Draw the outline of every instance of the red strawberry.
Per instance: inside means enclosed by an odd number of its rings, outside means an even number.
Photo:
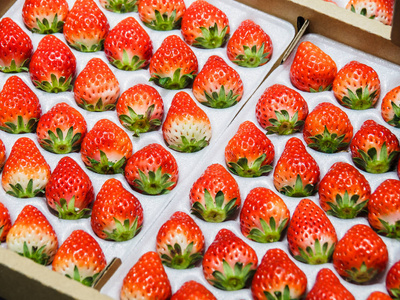
[[[282,233],[289,223],[290,213],[284,201],[277,195],[269,189],[262,187],[259,187],[252,189],[246,198],[240,213],[240,228],[243,235],[249,239],[253,240],[260,243],[269,243],[279,241]]]
[[[112,121],[105,119],[100,119],[86,135],[81,146],[81,157],[88,169],[97,173],[104,174],[110,174],[123,173],[123,168],[127,160],[132,156],[133,146],[131,140],[124,130],[123,130]]]
[[[117,78],[105,62],[99,58],[92,58],[87,64],[84,69],[80,72],[75,81],[73,90],[76,103],[85,110],[92,111],[105,111],[114,109],[118,98],[120,94],[120,86]]]
[[[229,38],[230,30],[229,21],[225,13],[215,6],[203,0],[196,0],[188,7],[182,18],[181,28],[181,32],[186,43],[195,47],[202,48],[215,48],[222,47]]]
[[[216,163],[208,166],[204,172],[193,184],[190,191],[190,203],[192,213],[198,217],[208,222],[221,222],[233,218],[240,207],[241,203],[241,199],[239,187],[233,176],[221,165]]]
[[[12,72],[19,72],[28,71],[28,67],[30,59],[33,53],[33,46],[32,42],[30,38],[11,18],[6,17],[0,20],[0,71],[7,73]]]
[[[318,164],[314,159],[307,151],[301,140],[295,137],[291,137],[287,142],[284,150],[275,167],[273,182],[276,189],[281,193],[290,197],[306,197],[314,194],[317,189],[317,185],[319,181],[320,172]]]
[[[161,45],[154,54],[151,59],[149,68],[150,76],[151,76],[150,81],[154,81],[158,85],[164,88],[173,90],[178,89],[182,89],[190,85],[193,81],[198,71],[198,63],[196,55],[188,45],[184,43],[180,37],[176,35],[171,35],[164,39]]]
[[[101,5],[101,6],[110,11],[117,13],[137,12],[138,8],[138,0],[98,0]]]
[[[154,195],[166,194],[174,189],[178,181],[179,173],[177,162],[172,154],[159,144],[155,143],[146,146],[133,154],[131,158],[128,161],[125,170],[125,177],[127,181],[135,191],[145,194]]]
[[[124,92],[119,99],[116,108],[117,114],[121,124],[130,131],[133,131],[133,136],[139,137],[139,134],[156,130],[160,127],[164,114],[164,105],[163,100],[158,91],[150,85],[144,84],[137,84]]]
[[[174,97],[172,101],[168,112],[163,124],[162,129],[164,139],[168,147],[179,152],[196,152],[208,146],[212,134],[210,121],[206,113],[200,108],[199,108],[187,92],[178,92]]]
[[[42,265],[47,265],[52,262],[58,247],[58,242],[56,234],[52,226],[42,212],[32,205],[26,205],[20,213],[8,233],[6,238],[7,244],[7,248]]]
[[[52,270],[62,274],[69,278],[73,279],[87,286],[91,286],[100,273],[107,265],[105,257],[103,252],[96,240],[89,234],[82,230],[74,230],[61,246],[55,256],[52,265]]]
[[[384,293],[379,291],[374,291],[376,292],[372,292],[366,300],[392,300],[392,298],[388,295]]]
[[[249,285],[257,268],[258,260],[256,253],[251,247],[238,237],[231,231],[227,229],[221,229],[216,236],[213,242],[207,249],[202,262],[204,277],[212,285],[220,289],[230,291],[242,289]]]
[[[266,64],[271,58],[273,51],[273,46],[272,41],[268,34],[257,24],[252,20],[248,19],[248,20],[243,21],[232,35],[227,44],[227,53],[229,60],[238,65],[244,67],[258,67]]]
[[[42,112],[39,100],[35,93],[28,87],[26,83],[17,76],[11,76],[6,81],[0,94],[0,129],[7,132],[16,134],[21,133],[29,133],[34,131]]]
[[[119,69],[130,71],[133,71],[147,67],[150,61],[153,50],[152,42],[149,35],[147,33],[134,17],[127,17],[121,21],[110,31],[105,40],[104,49],[106,56],[110,63]]]
[[[194,80],[192,89],[194,97],[202,104],[214,108],[225,108],[230,107],[238,103],[241,99],[243,95],[243,83],[238,72],[237,72],[232,68],[220,57],[216,55],[212,55],[208,59],[203,68],[199,73]]]
[[[6,237],[12,225],[10,216],[9,211],[5,205],[1,202],[0,203],[0,243],[6,241]]]
[[[388,263],[388,251],[386,246],[382,239],[369,226],[362,224],[357,224],[350,228],[336,246],[333,256],[333,264],[336,270],[341,276],[347,280],[358,283],[365,283],[370,281],[384,271]]]
[[[388,124],[397,128],[400,128],[400,86],[398,86],[389,91],[382,100],[381,109],[381,114],[383,118]]]
[[[386,276],[386,287],[388,292],[392,298],[399,299],[400,297],[400,261],[397,261],[396,263],[391,266]]]
[[[39,143],[45,150],[59,154],[64,154],[72,152],[79,151],[81,143],[87,131],[87,125],[85,120],[79,111],[64,102],[61,102],[52,107],[47,113],[43,114],[39,120],[36,132]]]
[[[393,12],[395,0],[351,0],[346,4],[346,9],[350,10],[355,13],[360,14],[367,17],[371,19],[375,19],[382,23],[386,25],[392,25]]]
[[[251,286],[251,292],[254,300],[275,299],[275,294],[277,299],[300,299],[305,294],[307,283],[307,278],[305,274],[288,256],[283,250],[275,248],[277,249],[271,249],[266,252],[254,276]]]
[[[119,180],[111,178],[104,183],[96,197],[93,205],[91,219],[91,226],[96,235],[103,239],[117,241],[125,241],[133,238],[141,229],[143,222],[143,209],[141,204],[137,198],[131,193],[125,189]]]
[[[261,127],[267,130],[267,134],[276,133],[280,135],[288,135],[296,132],[300,130],[308,114],[308,105],[304,98],[296,91],[282,84],[274,84],[266,89],[259,99],[256,105],[256,117]]]
[[[58,217],[62,219],[69,219],[73,220],[88,217],[87,213],[91,209],[87,209],[94,199],[94,192],[92,183],[88,175],[84,171],[72,158],[65,156],[58,163],[52,174],[46,187],[46,192],[45,194],[48,205],[54,210],[58,212]]]
[[[235,174],[244,177],[257,177],[269,173],[272,169],[272,161],[273,163],[275,153],[274,146],[270,140],[265,135],[252,121],[245,121],[239,125],[238,131],[236,133],[229,141],[225,149],[225,161],[229,170]]]
[[[172,293],[171,290],[171,285],[160,258],[156,252],[150,251],[141,256],[134,266],[132,267],[124,278],[120,294],[120,299],[125,300],[134,299],[138,297],[144,299],[149,299],[166,300],[170,298]]]
[[[380,81],[378,75],[374,69],[362,63],[356,61],[352,61],[339,70],[333,82],[332,90],[339,104],[351,109],[359,110],[363,110],[374,107],[380,96]]]
[[[76,50],[84,52],[94,52],[103,50],[105,39],[109,31],[110,26],[106,17],[93,0],[76,0],[66,19],[63,30],[64,36],[68,44]]]
[[[156,247],[157,251],[160,256],[163,263],[167,266],[176,269],[182,269],[193,268],[196,264],[203,256],[205,245],[204,237],[200,228],[189,215],[181,211],[177,211],[162,225],[157,234]]]
[[[350,144],[350,148],[353,161],[360,169],[370,173],[384,173],[394,168],[400,149],[399,142],[395,134],[394,134],[388,129],[372,120],[367,120],[355,134]]]
[[[76,59],[74,55],[67,45],[53,35],[46,35],[39,43],[37,48],[32,57],[29,67],[30,76],[32,81],[36,88],[41,89],[47,92],[55,93],[67,91],[72,89],[72,84],[71,84],[76,72]]]
[[[307,92],[322,92],[330,89],[337,72],[336,64],[331,57],[318,47],[309,41],[305,41],[299,45],[290,69],[290,80],[294,87]]]
[[[206,288],[201,284],[193,280],[191,280],[184,283],[172,296],[171,300],[217,300],[217,298]]]
[[[0,138],[0,172],[1,172],[4,166],[6,159],[6,149],[3,141]]]
[[[44,192],[44,189],[50,178],[51,169],[35,144],[30,138],[22,137],[17,140],[12,147],[11,152],[4,166],[2,177],[2,185],[4,190],[9,194],[15,197],[22,198],[30,198]]]

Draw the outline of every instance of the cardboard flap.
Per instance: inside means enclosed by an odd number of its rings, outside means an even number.
[[[395,3],[393,15],[392,28],[391,35],[391,39],[393,43],[400,46],[400,3],[399,1],[395,1]]]

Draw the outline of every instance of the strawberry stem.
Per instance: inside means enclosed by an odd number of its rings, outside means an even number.
[[[114,217],[115,228],[111,231],[112,232],[108,231],[103,230],[103,231],[106,235],[106,239],[108,240],[112,240],[118,242],[126,241],[131,239],[136,236],[139,231],[141,230],[141,226],[138,226],[138,217],[136,217],[131,226],[130,221],[129,219],[125,219],[123,223],[119,220]]]
[[[214,279],[210,279],[209,282],[215,287],[223,290],[232,291],[239,290],[245,288],[250,282],[256,270],[252,268],[253,264],[249,263],[244,266],[242,262],[236,262],[233,268],[223,259],[223,273],[219,271],[214,271],[213,274]]]
[[[33,81],[36,88],[37,88],[49,93],[55,93],[64,92],[70,90],[72,90],[73,87],[71,83],[72,79],[72,75],[70,75],[67,80],[63,75],[59,79],[55,74],[51,74],[51,81],[40,81],[42,82],[35,80]]]
[[[221,47],[225,44],[229,37],[227,33],[228,26],[226,26],[219,32],[218,24],[216,22],[214,25],[209,27],[210,28],[200,27],[201,33],[201,35],[195,39],[195,41],[192,46],[199,48],[201,48],[212,49]]]
[[[25,240],[23,246],[23,252],[18,254],[25,257],[30,259],[42,265],[46,265],[50,263],[50,256],[46,253],[45,252],[46,245],[44,245],[39,248],[36,246],[29,245],[31,246],[29,247],[28,248],[28,244]]]
[[[107,155],[101,150],[99,150],[100,154],[100,161],[98,161],[94,159],[87,156],[88,162],[89,160],[89,165],[87,165],[87,168],[92,171],[101,174],[123,174],[124,172],[123,166],[125,165],[126,159],[127,158],[123,157],[119,160],[120,161],[114,162],[109,161]]]
[[[258,177],[268,173],[272,170],[272,166],[270,165],[262,165],[262,164],[266,159],[266,155],[264,152],[262,155],[255,160],[251,166],[250,166],[246,157],[242,157],[237,160],[237,162],[231,162],[227,163],[228,167],[229,170],[234,174],[243,177]]]
[[[71,126],[68,130],[65,139],[63,132],[60,128],[56,128],[56,134],[50,130],[48,130],[49,139],[43,139],[39,141],[40,145],[46,150],[53,153],[60,154],[67,154],[67,153],[79,151],[81,145],[76,143],[81,139],[82,134],[78,132],[74,136],[73,132],[74,128]]]
[[[282,110],[280,111],[275,111],[275,113],[276,119],[272,118],[268,119],[272,126],[267,126],[265,129],[267,130],[267,134],[271,134],[275,133],[279,135],[289,135],[295,132],[297,132],[301,130],[299,129],[303,126],[304,122],[303,120],[298,120],[298,114],[297,110],[291,118],[287,110]]]
[[[181,143],[169,144],[168,147],[176,151],[187,153],[191,153],[199,151],[207,146],[208,146],[209,142],[205,137],[200,140],[196,140],[195,138],[188,140],[185,136],[181,136]]]
[[[194,71],[193,71],[188,74],[181,74],[181,68],[177,68],[174,72],[172,78],[170,77],[164,77],[163,75],[157,74],[152,74],[150,79],[148,80],[150,81],[154,81],[154,83],[166,89],[172,90],[176,90],[183,89],[189,86],[193,81],[196,75]]]
[[[117,13],[137,12],[138,11],[137,0],[109,0],[107,5],[105,5],[105,8],[110,11]]]
[[[316,191],[316,185],[310,184],[303,185],[303,182],[301,177],[299,173],[296,178],[296,181],[294,186],[290,186],[288,185],[283,187],[278,191],[281,193],[287,196],[292,197],[305,197],[313,195]]]
[[[144,194],[153,195],[159,195],[166,194],[170,192],[170,187],[177,183],[171,180],[171,174],[163,173],[161,165],[155,172],[151,171],[148,171],[147,176],[142,170],[138,170],[140,178],[133,181],[133,188],[137,191]]]
[[[203,257],[200,253],[193,253],[193,247],[194,243],[192,242],[185,248],[187,249],[182,250],[181,245],[176,242],[173,246],[169,244],[167,246],[169,253],[167,254],[161,254],[162,263],[171,268],[178,269],[184,269],[193,268],[198,261]]]
[[[23,186],[19,183],[14,184],[16,185],[10,184],[9,185],[12,190],[5,191],[8,193],[6,194],[8,194],[18,198],[31,198],[35,197],[40,194],[44,193],[44,190],[40,188],[33,190],[33,179],[30,179],[26,187]]]
[[[340,102],[342,105],[348,108],[356,110],[363,110],[368,109],[372,107],[376,101],[377,94],[377,90],[370,92],[367,84],[364,89],[361,87],[357,89],[356,89],[355,93],[351,90],[348,87],[347,92],[348,92],[347,96],[343,96]]]
[[[321,246],[320,240],[316,239],[314,245],[314,247],[309,246],[304,249],[300,247],[298,247],[298,249],[300,253],[300,255],[295,255],[294,258],[299,261],[309,264],[314,265],[327,263],[331,258],[334,250],[335,248],[335,243],[334,243],[330,246],[328,241]]]
[[[361,157],[353,157],[353,161],[356,165],[358,167],[363,170],[367,172],[376,174],[379,173],[384,173],[390,171],[394,166],[399,153],[399,151],[392,151],[389,155],[387,148],[386,142],[384,142],[380,150],[379,156],[377,149],[374,147],[371,148],[366,152],[360,149],[358,151]]]
[[[327,214],[343,219],[351,219],[355,218],[358,214],[362,212],[368,202],[368,200],[363,201],[359,203],[357,203],[360,197],[360,196],[355,194],[350,197],[347,190],[346,190],[343,196],[337,193],[334,202],[327,202],[331,209],[327,211]]]
[[[252,47],[246,46],[248,45],[243,45],[243,52],[235,57],[234,63],[240,66],[244,67],[253,68],[266,64],[270,59],[270,52],[265,52],[264,54],[265,47],[265,43],[264,41],[259,49],[257,49],[257,45],[253,45]]]
[[[368,268],[365,263],[366,262],[362,262],[362,265],[358,268],[354,267],[349,270],[346,270],[346,271],[348,275],[348,279],[354,282],[359,283],[365,283],[369,281],[375,277],[379,271],[374,268]]]
[[[4,125],[6,126],[0,126],[0,129],[8,133],[16,134],[23,133],[30,133],[35,131],[38,120],[37,118],[32,118],[25,124],[22,116],[20,114],[17,118],[17,125],[12,122],[5,122]]]
[[[400,220],[395,221],[395,223],[393,224],[388,224],[390,223],[386,221],[380,218],[379,217],[379,221],[381,222],[383,228],[377,232],[381,234],[382,234],[389,238],[400,239]]]
[[[345,134],[340,135],[339,137],[337,133],[330,133],[325,124],[323,134],[318,134],[314,136],[310,136],[309,139],[312,141],[308,143],[309,147],[315,150],[326,153],[335,153],[339,151],[344,150],[350,144],[347,142],[343,142],[344,138],[345,138]]]
[[[270,217],[269,223],[267,223],[264,219],[260,218],[259,221],[261,225],[261,228],[256,227],[251,229],[249,235],[246,237],[257,242],[262,243],[269,243],[276,242],[280,240],[282,231],[285,229],[288,222],[287,218],[283,220],[282,221],[277,228],[276,223],[274,217]]]
[[[74,196],[67,202],[66,198],[61,198],[59,201],[60,203],[55,202],[56,209],[58,213],[58,216],[60,219],[75,220],[83,218],[89,218],[91,214],[87,214],[91,211],[87,208],[80,209],[76,207],[75,206],[75,196]]]
[[[18,67],[14,59],[12,59],[10,65],[8,66],[2,65],[4,66],[0,66],[0,71],[6,73],[12,73],[27,72],[29,71],[28,66],[29,68],[29,64],[30,58],[26,58]]]
[[[229,90],[229,91],[230,92],[226,93],[224,84],[220,88],[219,92],[214,91],[211,95],[205,91],[204,90],[204,95],[206,99],[206,101],[200,103],[206,106],[219,109],[227,108],[232,106],[238,103],[238,102],[237,98],[241,95],[237,94],[236,93],[235,95],[233,90]]]
[[[38,19],[40,18],[36,18],[36,22],[37,28],[35,27],[31,29],[32,32],[42,34],[50,34],[60,32],[62,31],[64,23],[64,21],[59,21],[58,19],[58,15],[57,12],[54,16],[53,21],[50,23],[46,17],[41,20]]]
[[[155,10],[155,19],[150,22],[144,22],[145,25],[150,28],[154,30],[163,31],[167,31],[171,30],[178,29],[181,27],[181,22],[182,18],[180,18],[176,20],[176,10],[174,10],[171,14],[165,13],[161,14],[159,10]]]
[[[135,137],[139,137],[140,133],[144,133],[156,130],[161,124],[161,119],[151,119],[155,107],[154,103],[147,108],[146,114],[137,114],[129,105],[128,108],[129,115],[120,115],[119,118],[123,126],[129,130],[134,132],[133,135]]]

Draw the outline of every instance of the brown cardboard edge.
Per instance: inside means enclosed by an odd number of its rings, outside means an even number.
[[[400,46],[400,1],[398,0],[396,2],[395,0],[395,5],[393,17],[393,21],[391,34],[391,38],[392,42]]]
[[[2,0],[2,2],[0,6],[0,17],[2,17],[8,10],[16,1],[17,0]]]

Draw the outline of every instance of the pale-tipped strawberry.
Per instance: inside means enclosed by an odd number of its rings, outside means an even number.
[[[347,2],[347,3],[345,8],[353,12],[369,18],[370,19],[374,19],[386,25],[391,25],[392,23],[395,0],[351,0]]]
[[[17,218],[7,234],[6,240],[8,249],[15,252],[36,262],[43,265],[47,265],[52,262],[58,248],[58,241],[56,233],[47,219],[39,209],[31,205],[26,205],[19,214]]]
[[[372,292],[366,300],[392,300],[392,299],[389,295],[379,291],[374,291],[376,292]]]
[[[106,181],[102,186],[93,204],[91,219],[91,226],[96,235],[103,239],[120,242],[129,240],[136,236],[141,229],[143,224],[143,209],[141,204],[135,196],[123,187],[122,183],[118,179],[112,178]]]
[[[178,166],[174,156],[161,145],[156,143],[148,145],[137,151],[129,159],[126,165],[125,172],[125,177],[127,181],[135,191],[145,194],[154,195],[159,195],[169,193],[177,184],[179,176]]]
[[[232,173],[244,177],[258,177],[268,173],[273,169],[272,165],[275,153],[274,146],[265,134],[251,121],[245,121],[239,125],[238,129],[234,136],[229,141],[225,149],[225,161],[228,168]]]
[[[386,286],[386,288],[390,296],[395,299],[399,299],[400,297],[400,261],[398,261],[392,265],[389,269],[388,273],[387,273],[385,282]]]
[[[0,203],[0,243],[6,241],[6,237],[12,225],[10,214],[8,209],[1,201]]]
[[[138,10],[138,0],[99,0],[99,2],[103,8],[104,7],[106,10],[111,11],[116,13],[120,13],[137,12]]]
[[[201,284],[193,280],[191,280],[186,282],[172,295],[171,300],[217,300],[217,298],[205,287]]]
[[[231,67],[220,57],[216,55],[212,55],[208,59],[202,69],[194,80],[192,89],[194,97],[202,104],[214,108],[218,108],[220,109],[230,107],[238,103],[242,99],[243,93],[243,83],[239,73]]]
[[[88,111],[95,111],[99,112],[114,109],[120,94],[120,85],[118,80],[107,64],[101,58],[92,58],[87,64],[84,69],[80,72],[75,81],[73,89],[75,101],[80,107]]]
[[[400,128],[400,86],[397,86],[388,92],[382,100],[381,109],[381,114],[384,121],[388,123],[388,124],[397,128]]]

